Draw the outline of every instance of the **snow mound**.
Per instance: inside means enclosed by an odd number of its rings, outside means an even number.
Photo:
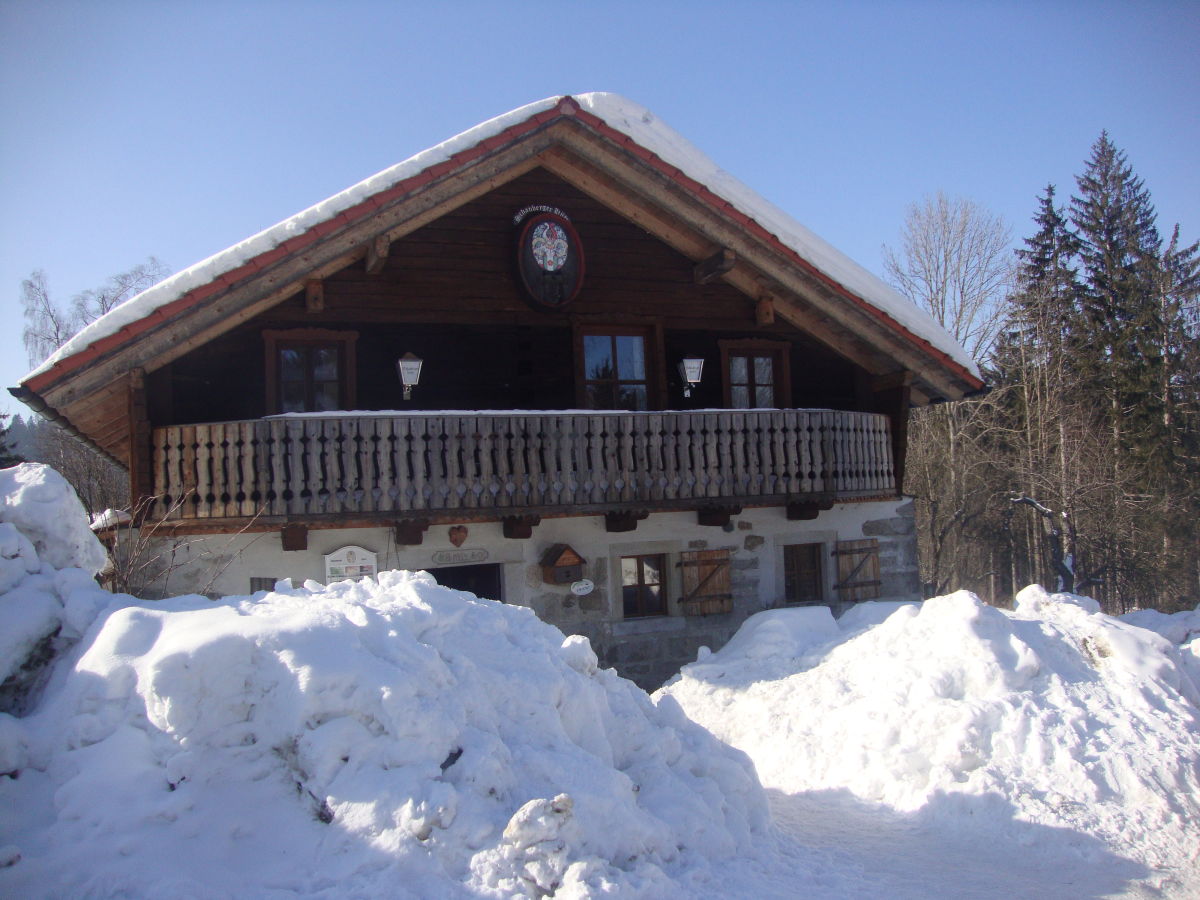
[[[736,639],[724,650],[687,667],[655,697],[674,699],[692,719],[752,757],[764,786],[792,795],[828,791],[848,792],[860,800],[911,813],[944,830],[999,834],[1022,823],[1034,823],[1097,839],[1157,871],[1200,890],[1200,702],[1179,649],[1161,636],[1096,612],[1093,600],[1029,587],[1017,597],[1017,612],[1000,611],[965,591],[900,608],[866,631],[855,620],[821,645],[798,652],[779,643]],[[741,629],[750,637],[763,630],[753,617]]]
[[[83,507],[69,484],[54,470],[46,465],[26,463],[0,470],[0,711],[21,710],[36,686],[51,654],[81,636],[100,607],[113,599],[92,578],[107,562],[107,553],[89,529]],[[0,757],[0,772],[7,771]]]
[[[107,561],[106,551],[90,530],[83,507],[70,484],[50,466],[34,463],[23,463],[0,471],[0,522],[10,523],[30,540],[42,562],[57,569],[76,567],[95,575],[103,569]]]
[[[745,755],[721,745],[671,707],[658,708],[634,685],[601,668],[584,638],[566,638],[531,612],[442,588],[426,573],[385,572],[375,581],[276,586],[275,592],[214,602],[195,596],[110,610],[80,645],[70,671],[60,670],[35,715],[18,720],[29,766],[14,783],[0,778],[0,802],[39,807],[0,840],[18,849],[21,860],[0,873],[0,895],[205,896],[284,894],[408,897],[594,895],[658,897],[711,891],[721,862],[758,854],[771,833],[765,796]]]
[[[1200,605],[1194,610],[1168,614],[1152,609],[1138,610],[1118,617],[1122,621],[1155,632],[1175,644],[1185,644],[1200,636]]]

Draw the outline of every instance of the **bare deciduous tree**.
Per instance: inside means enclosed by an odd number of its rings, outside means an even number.
[[[975,360],[984,361],[997,334],[1001,302],[1012,281],[1011,229],[1001,218],[968,199],[949,197],[940,191],[908,207],[898,252],[884,246],[884,269],[895,288],[927,311],[961,343]]]
[[[981,363],[989,353],[999,328],[1001,304],[1012,278],[1011,230],[1000,218],[969,200],[948,197],[940,192],[908,208],[899,251],[884,247],[885,269],[894,286],[946,328]],[[985,447],[992,428],[985,401],[962,404],[949,404],[917,410],[909,429],[909,458],[905,490],[916,498],[922,577],[930,591],[940,593],[957,585],[989,594],[997,562],[969,537],[996,505],[996,492]]]
[[[114,308],[162,279],[167,273],[167,267],[151,256],[145,262],[110,277],[101,287],[79,293],[64,307],[51,298],[46,274],[39,269],[23,281],[21,290],[25,321],[23,337],[30,365],[36,366],[80,330]],[[89,514],[95,515],[107,508],[127,505],[129,496],[127,477],[123,471],[111,461],[74,438],[58,425],[43,421],[34,426],[34,446],[28,456],[37,461],[50,464],[72,484]]]

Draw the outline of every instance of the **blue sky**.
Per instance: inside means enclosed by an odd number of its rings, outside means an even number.
[[[881,245],[896,244],[907,205],[938,189],[973,200],[1010,221],[1017,241],[1029,231],[1037,193],[1052,181],[1065,201],[1094,140],[1106,128],[1152,191],[1164,233],[1178,220],[1188,241],[1200,238],[1200,100],[1200,3],[766,2],[415,3],[203,0],[75,2],[0,0],[0,382],[14,385],[28,368],[20,337],[20,282],[35,269],[45,269],[53,295],[62,301],[153,255],[177,271],[484,119],[545,96],[593,90],[616,91],[648,107],[732,173],[871,270],[881,272]],[[25,412],[5,392],[0,412]]]

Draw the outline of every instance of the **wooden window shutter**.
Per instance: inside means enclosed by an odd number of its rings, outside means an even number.
[[[837,581],[835,588],[839,593],[839,599],[846,602],[853,602],[878,598],[880,594],[879,547],[877,539],[862,539],[838,542],[832,554],[837,558]]]
[[[685,615],[706,615],[732,612],[730,551],[726,549],[682,552],[679,564],[682,572],[683,595],[680,601],[680,608]]]

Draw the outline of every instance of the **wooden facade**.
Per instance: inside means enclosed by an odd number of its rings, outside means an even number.
[[[30,379],[16,393],[130,469],[131,501],[153,501],[155,514],[178,520],[307,519],[519,512],[548,515],[728,505],[812,504],[897,494],[903,479],[905,433],[909,404],[959,396],[979,386],[975,377],[820,271],[742,212],[580,107],[571,97],[551,108],[296,233],[166,304]],[[517,217],[528,208],[562,211],[587,261],[579,296],[559,309],[532,304],[514,265]],[[396,375],[396,360],[406,352],[423,360],[422,380],[408,400]],[[677,367],[684,357],[705,360],[704,376],[687,397]],[[270,419],[288,410],[325,411],[319,419]],[[628,409],[626,415],[576,415],[597,405]]]

